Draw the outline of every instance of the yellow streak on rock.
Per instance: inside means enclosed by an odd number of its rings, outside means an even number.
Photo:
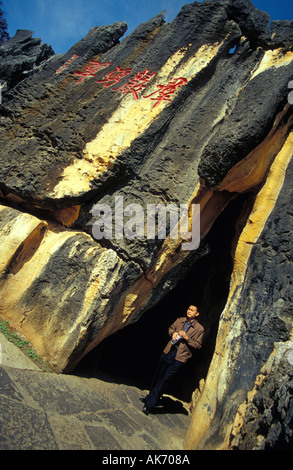
[[[185,443],[185,449],[194,449],[207,448],[204,442],[210,428],[217,409],[217,404],[222,398],[227,386],[233,365],[233,360],[230,356],[229,344],[241,331],[241,318],[232,324],[233,307],[239,299],[248,263],[252,248],[260,236],[265,224],[275,205],[279,194],[283,185],[287,168],[292,156],[293,142],[293,133],[291,133],[272,164],[265,184],[257,195],[254,206],[246,225],[242,232],[237,245],[229,294],[225,309],[222,313],[215,351],[203,392],[196,404]],[[228,440],[233,423],[230,427],[226,424],[221,450],[228,447]],[[238,354],[234,346],[233,355]]]
[[[229,298],[235,293],[238,284],[242,285],[244,278],[246,267],[253,245],[259,237],[266,221],[274,207],[280,191],[283,185],[287,168],[293,154],[293,134],[291,131],[285,143],[272,165],[269,172],[266,183],[260,191],[256,199],[255,204],[248,221],[239,239],[235,255],[234,268],[232,277],[232,281]]]
[[[135,303],[138,298],[138,294],[136,293],[131,293],[126,295],[122,313],[123,317],[123,322],[126,322],[135,308]]]
[[[265,139],[251,152],[231,169],[219,186],[214,189],[221,191],[224,190],[231,192],[236,192],[243,193],[256,187],[263,181],[266,174],[276,155],[282,147],[287,137],[288,129],[293,123],[293,115],[290,116],[288,122],[284,119],[285,114],[290,110],[290,105],[288,104],[281,113],[278,114],[271,130]]]
[[[257,75],[265,71],[269,68],[273,67],[277,68],[288,65],[292,62],[293,58],[293,51],[289,51],[284,54],[284,53],[280,47],[279,49],[266,51],[259,66],[252,74],[250,80],[254,79]]]
[[[122,259],[117,254],[114,250],[108,249],[101,254],[98,260],[96,267],[91,271],[91,275],[84,296],[84,304],[82,312],[80,316],[80,320],[86,317],[87,312],[91,310],[92,304],[100,292],[102,292],[104,296],[108,290],[110,296],[113,285],[118,279],[121,267],[123,263]],[[93,250],[91,247],[90,252],[92,256]],[[80,323],[78,318],[75,323]],[[109,299],[105,299],[106,304]],[[109,272],[111,278],[109,281]],[[97,247],[97,249],[101,249]]]
[[[120,106],[113,114],[93,141],[89,142],[86,146],[83,159],[77,159],[64,170],[62,179],[53,190],[54,198],[60,198],[65,195],[70,195],[90,190],[90,182],[106,171],[112,168],[114,160],[139,136],[143,134],[157,118],[164,108],[170,105],[170,101],[164,101],[154,108],[155,101],[150,98],[135,100],[131,94],[127,94],[122,97]],[[182,48],[173,55],[151,81],[144,92],[144,97],[158,91],[157,84],[167,84],[171,80],[183,77],[189,81],[205,67],[215,55],[224,41],[210,45],[204,45],[191,57],[184,62],[183,59],[188,51],[188,47]],[[172,101],[181,89],[179,89],[171,97]]]

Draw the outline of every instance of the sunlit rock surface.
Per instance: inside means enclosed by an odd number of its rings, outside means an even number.
[[[0,213],[1,239],[1,316],[29,339],[40,355],[45,357],[57,372],[71,371],[82,357],[108,336],[144,315],[189,272],[209,249],[206,239],[218,218],[233,200],[242,197],[232,242],[228,254],[233,264],[228,297],[220,318],[213,318],[203,305],[201,319],[206,331],[205,343],[209,342],[210,332],[219,320],[217,340],[209,371],[193,404],[193,419],[186,441],[186,448],[262,448],[288,444],[292,436],[289,422],[278,418],[279,433],[269,434],[275,423],[273,415],[266,434],[261,434],[256,424],[249,439],[245,428],[252,405],[248,394],[255,389],[259,374],[272,358],[275,343],[288,343],[292,337],[292,168],[292,106],[288,101],[288,82],[293,79],[293,21],[271,21],[267,14],[256,9],[249,1],[216,1],[185,5],[171,25],[160,14],[120,41],[127,28],[125,23],[94,28],[64,55],[53,55],[51,48],[31,38],[32,32],[19,32],[9,41],[0,44],[0,56],[5,58],[7,66],[1,66],[1,79],[7,83],[2,89],[0,179],[2,205]],[[198,249],[182,250],[183,237],[158,239],[118,237],[114,230],[111,239],[95,240],[93,229],[98,219],[95,209],[97,204],[106,204],[115,212],[116,200],[123,200],[124,207],[136,203],[146,212],[148,204],[200,204],[200,242]],[[24,56],[24,42],[34,62],[24,66],[28,76],[19,71],[19,64]],[[267,366],[268,381],[278,390],[273,367]],[[287,382],[292,380],[292,368],[286,370]]]

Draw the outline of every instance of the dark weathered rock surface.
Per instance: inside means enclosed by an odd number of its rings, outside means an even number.
[[[257,380],[254,389],[238,412],[239,422],[236,418],[236,425],[231,435],[230,448],[244,450],[271,450],[275,449],[282,450],[292,450],[292,423],[293,405],[292,401],[293,353],[293,342],[283,343],[276,343],[275,349],[262,371]]]
[[[1,149],[0,162],[0,187],[3,205],[0,213],[2,258],[0,285],[3,300],[0,314],[29,339],[58,372],[72,370],[81,358],[105,338],[139,318],[168,293],[187,272],[201,271],[203,292],[195,285],[188,299],[201,302],[202,320],[206,330],[205,344],[210,343],[220,318],[215,353],[201,394],[194,402],[194,419],[185,445],[192,448],[229,448],[238,410],[273,351],[275,342],[288,342],[292,330],[291,286],[292,273],[291,232],[291,173],[293,108],[288,102],[288,83],[293,77],[292,21],[272,22],[267,14],[258,10],[247,0],[215,0],[185,5],[172,24],[165,23],[162,14],[141,25],[130,35],[119,42],[126,30],[125,22],[94,29],[64,55],[53,55],[50,48],[31,38],[31,32],[20,32],[0,47],[0,54],[15,50],[15,59],[1,73],[5,74],[11,90],[4,90],[0,126]],[[105,204],[115,213],[117,198],[123,198],[124,210],[128,204],[138,204],[146,214],[147,204],[200,204],[200,242],[199,249],[184,252],[181,237],[146,238],[146,229],[139,237],[137,226],[131,226],[135,236],[131,239],[114,231],[110,239],[95,240],[93,229],[101,216],[94,211],[97,204]],[[225,239],[222,256],[227,260],[220,272],[231,289],[211,301],[208,290],[216,276],[211,256],[214,252],[210,234],[227,209],[233,211],[233,222],[220,230]],[[24,67],[29,73],[27,79],[18,72],[25,43],[29,59]],[[120,207],[113,221],[124,215],[124,222],[130,217]],[[241,446],[241,440],[234,440],[233,447]],[[205,267],[207,252],[210,260]]]
[[[25,30],[18,30],[13,38],[5,41],[0,44],[0,76],[2,81],[5,82],[5,92],[10,89],[15,87],[20,82],[40,69],[41,65],[51,57],[54,53],[53,49],[48,44],[42,44],[40,38],[32,38],[33,31]]]

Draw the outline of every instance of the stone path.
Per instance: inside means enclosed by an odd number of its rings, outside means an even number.
[[[134,387],[122,384],[111,383],[94,378],[87,378],[70,375],[59,375],[40,371],[25,357],[18,360],[13,354],[13,365],[5,346],[3,352],[3,339],[1,335],[0,340],[2,351],[2,362],[0,369],[0,449],[19,450],[136,450],[183,450],[183,444],[190,418],[182,403],[171,397],[165,396],[156,414],[147,416],[142,412],[142,403],[138,399],[146,393]],[[22,368],[13,367],[21,363]],[[8,345],[12,349],[16,347]]]

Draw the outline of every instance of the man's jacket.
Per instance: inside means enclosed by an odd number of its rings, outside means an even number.
[[[189,328],[187,332],[188,340],[181,339],[178,345],[177,353],[175,358],[177,361],[185,363],[191,358],[193,353],[195,349],[200,349],[202,344],[204,329],[200,323],[195,319],[192,324]],[[169,328],[168,332],[171,339],[174,332],[178,332],[182,329],[187,317],[181,317],[176,320]],[[166,355],[170,352],[172,345],[170,340],[163,351]]]

